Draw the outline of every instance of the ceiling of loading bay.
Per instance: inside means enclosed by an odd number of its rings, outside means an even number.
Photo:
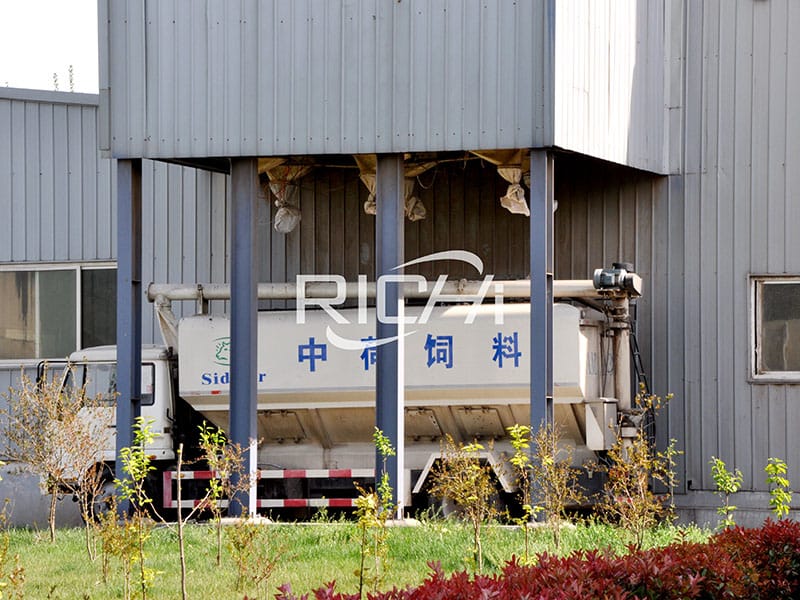
[[[280,233],[288,233],[295,229],[301,218],[301,212],[298,201],[299,181],[317,167],[353,168],[359,170],[360,179],[370,194],[362,209],[368,214],[376,215],[376,179],[377,157],[374,153],[348,156],[294,156],[258,158],[258,171],[263,185],[272,193],[277,210],[274,221],[274,229]],[[405,173],[404,203],[406,217],[413,222],[427,217],[427,210],[416,193],[420,176],[441,164],[471,160],[483,160],[495,166],[499,175],[509,184],[506,194],[499,199],[502,206],[514,214],[530,215],[522,182],[530,188],[530,155],[528,150],[511,149],[507,150],[465,152],[413,153],[404,155]]]

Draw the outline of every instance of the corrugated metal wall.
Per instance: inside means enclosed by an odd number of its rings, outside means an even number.
[[[101,146],[117,157],[153,157],[264,156],[287,154],[342,154],[426,150],[515,148],[547,145],[552,142],[552,81],[551,68],[552,0],[522,0],[514,2],[477,2],[473,0],[293,0],[191,0],[103,0],[99,4],[102,115]]]
[[[29,261],[68,261],[111,260],[115,247],[116,220],[111,203],[107,201],[113,185],[111,161],[100,161],[96,147],[96,96],[0,88],[0,212],[4,217],[0,222],[0,262]]]
[[[712,0],[701,3],[687,2],[680,6],[685,32],[675,31],[675,45],[686,56],[681,128],[670,132],[674,140],[682,139],[683,196],[685,252],[684,263],[685,289],[682,301],[669,309],[675,326],[683,326],[685,336],[687,475],[695,489],[713,488],[707,463],[712,454],[743,470],[746,488],[765,489],[763,468],[770,456],[782,457],[790,464],[790,479],[800,479],[800,438],[795,431],[800,421],[800,386],[748,383],[748,274],[800,274],[800,238],[793,229],[800,219],[800,121],[795,114],[796,99],[800,98],[800,39],[795,33],[800,25],[800,4],[792,0],[739,0],[735,2]],[[676,320],[682,309],[684,322]]]
[[[0,263],[80,263],[116,260],[116,172],[112,160],[100,158],[97,148],[97,97],[90,95],[0,88],[0,212],[8,217],[0,221]],[[142,171],[143,223],[143,279],[175,282],[226,281],[228,246],[226,207],[227,178],[223,175],[145,160]],[[145,342],[161,339],[153,328],[152,306],[145,305]]]
[[[445,163],[419,176],[418,196],[426,206],[427,218],[416,222],[405,220],[405,252],[408,260],[435,252],[454,249],[471,251],[479,255],[484,262],[484,271],[495,275],[496,279],[525,278],[529,275],[529,225],[526,217],[510,213],[498,203],[508,184],[497,175],[495,167],[480,160],[466,158],[463,162]],[[303,214],[299,227],[285,236],[274,231],[263,207],[259,219],[266,227],[259,230],[259,276],[261,281],[294,281],[297,274],[336,273],[353,282],[361,273],[374,281],[375,265],[375,217],[365,214],[362,207],[368,196],[366,187],[361,183],[356,168],[318,168],[300,182],[299,205]],[[408,270],[434,279],[443,272],[454,278],[480,278],[473,268],[457,263],[432,263]],[[262,308],[280,308],[286,304],[262,302]]]
[[[793,115],[793,101],[800,97],[800,38],[791,34],[800,26],[800,4],[790,0],[708,0],[701,2],[678,0],[667,3],[669,102],[669,177],[656,178],[603,164],[593,166],[576,157],[559,157],[556,162],[556,223],[557,277],[585,276],[599,257],[606,263],[620,255],[635,262],[648,285],[641,306],[642,339],[646,340],[645,357],[659,393],[675,392],[667,421],[658,431],[662,441],[674,436],[685,451],[678,475],[686,492],[715,489],[707,461],[716,455],[744,473],[744,490],[766,491],[764,466],[771,455],[788,460],[791,481],[800,479],[800,438],[794,432],[800,422],[800,385],[749,382],[749,274],[800,274],[800,239],[792,229],[800,220],[800,120]],[[737,498],[740,508],[768,508],[762,494]],[[710,507],[716,502],[712,496],[700,494],[679,501],[686,506]],[[713,518],[713,509],[702,517]]]
[[[665,80],[665,0],[556,0],[555,69],[555,146],[638,168],[660,173],[667,173],[665,125],[666,107],[664,88]]]
[[[6,236],[0,240],[0,263],[41,263],[114,261],[116,249],[115,169],[111,160],[100,158],[96,146],[96,97],[63,93],[0,89],[0,205],[11,218],[6,224]],[[145,159],[142,171],[143,235],[143,281],[181,283],[228,282],[230,221],[227,176]],[[374,217],[365,214],[362,207],[368,194],[353,163],[349,168],[318,168],[300,182],[299,204],[302,210],[301,226],[286,236],[273,231],[274,203],[264,198],[259,204],[258,272],[261,281],[293,281],[297,273],[339,273],[354,281],[359,273],[374,278]],[[466,157],[463,161],[445,163],[419,176],[418,193],[428,210],[428,219],[406,223],[407,256],[411,258],[436,251],[460,248],[478,253],[484,261],[486,271],[500,278],[528,276],[528,219],[509,213],[498,204],[507,184],[500,179],[494,167],[478,159]],[[143,341],[149,343],[161,341],[149,304],[145,303]],[[434,266],[450,269],[452,277],[477,277],[458,265]],[[194,303],[175,303],[176,315],[194,313]],[[263,303],[262,308],[282,308],[286,303]],[[224,303],[212,303],[211,311],[224,312]],[[432,266],[423,272],[432,277],[439,275]]]

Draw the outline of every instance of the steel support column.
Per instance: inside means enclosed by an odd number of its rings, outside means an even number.
[[[543,424],[553,424],[553,359],[552,352],[553,322],[552,318],[553,310],[553,157],[545,150],[532,150],[530,158],[531,177],[530,258],[531,279],[530,312],[531,365],[530,386],[530,422],[534,431]]]
[[[231,292],[230,414],[229,435],[230,442],[246,450],[243,458],[250,473],[254,473],[256,468],[257,408],[256,382],[257,374],[257,306],[256,227],[257,222],[256,205],[258,196],[257,161],[253,159],[233,159],[231,166],[231,211],[232,215]],[[232,516],[240,516],[245,508],[249,514],[255,514],[255,482],[251,481],[249,492],[245,490],[237,491],[232,500],[229,512]]]
[[[117,312],[117,389],[118,395],[116,413],[116,458],[115,475],[119,478],[123,477],[121,457],[121,450],[133,444],[132,426],[135,418],[140,414],[141,384],[142,287],[141,279],[142,249],[141,172],[141,159],[129,160],[118,160],[117,165]],[[119,505],[120,514],[128,511],[129,504],[126,500]]]
[[[397,454],[386,462],[386,470],[394,493],[393,500],[398,506],[398,516],[403,517],[401,504],[405,499],[404,460],[404,356],[402,316],[403,312],[402,287],[396,283],[386,283],[383,299],[379,285],[378,296],[377,340],[398,337],[398,342],[384,344],[377,347],[376,369],[376,425],[389,439]],[[397,275],[401,272],[393,269],[404,262],[404,171],[403,156],[399,154],[378,155],[376,175],[376,278],[387,275]],[[376,481],[384,473],[381,455],[376,452]],[[385,319],[381,318],[380,304],[385,301]]]

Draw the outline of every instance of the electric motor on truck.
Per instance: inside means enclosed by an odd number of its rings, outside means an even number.
[[[327,310],[306,310],[301,320],[294,309],[258,313],[257,414],[258,425],[256,506],[260,511],[353,507],[356,494],[353,481],[369,486],[374,481],[375,375],[375,309],[340,309],[336,319]],[[529,282],[504,282],[504,302],[428,304],[407,293],[406,324],[402,338],[405,380],[405,508],[427,506],[426,483],[447,434],[457,442],[492,441],[485,458],[492,465],[500,489],[512,500],[516,487],[505,458],[513,454],[507,428],[530,421],[530,323]],[[591,281],[555,281],[553,316],[553,386],[554,420],[561,429],[563,443],[573,446],[573,463],[580,465],[609,449],[617,438],[622,419],[631,408],[630,300],[641,294],[641,280],[628,265],[615,264],[614,269],[598,270]],[[222,286],[193,286],[187,295],[185,288],[152,285],[147,295],[155,302],[166,345],[142,348],[141,413],[158,436],[146,449],[155,466],[154,503],[160,510],[176,509],[175,469],[178,444],[196,449],[198,427],[204,422],[228,431],[230,380],[230,323],[228,317],[201,313],[175,321],[170,302],[193,298],[203,310],[209,299],[223,298],[231,292]],[[83,349],[70,355],[71,373],[78,385],[85,384],[87,396],[106,398],[111,412],[116,391],[116,348],[110,346]],[[184,471],[184,506],[194,505],[212,474],[197,463]],[[101,459],[111,481],[115,458],[115,439],[112,435]],[[277,297],[268,285],[263,297]]]

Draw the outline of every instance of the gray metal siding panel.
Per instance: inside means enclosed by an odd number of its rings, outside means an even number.
[[[11,253],[7,260],[23,260],[25,256],[25,239],[24,235],[25,229],[25,183],[26,179],[25,150],[26,139],[25,132],[25,105],[21,102],[11,102],[11,130],[12,140],[11,175],[12,179],[11,194],[11,222],[12,228],[10,237],[11,243]]]
[[[97,224],[96,255],[99,259],[110,260],[116,255],[116,216],[113,203],[106,200],[112,197],[112,161],[107,159],[100,159],[97,164],[96,187]]]
[[[42,106],[39,113],[39,149],[40,154],[38,162],[40,174],[39,178],[40,186],[39,192],[40,210],[40,256],[46,260],[52,260],[54,256],[55,222],[55,189],[53,171],[55,146],[54,139],[54,122],[52,106]]]
[[[196,242],[195,246],[196,260],[195,268],[198,277],[201,273],[205,273],[211,278],[211,205],[212,201],[211,192],[211,177],[198,177],[196,184]],[[224,196],[218,199],[224,202]]]
[[[0,219],[0,257],[10,257],[12,253],[12,238],[13,224],[11,220],[13,203],[12,193],[13,187],[13,171],[12,162],[13,140],[11,124],[12,120],[12,107],[10,102],[0,100],[0,132],[8,132],[8,134],[0,134],[0,214],[6,215],[6,218]]]
[[[40,167],[39,154],[39,107],[35,104],[25,103],[25,152],[24,156],[25,164],[25,170],[24,183],[25,187],[24,230],[25,235],[24,256],[36,256],[40,255],[39,241],[40,237],[39,225],[41,208],[39,171]]]
[[[111,147],[110,118],[110,103],[109,92],[110,78],[109,74],[110,60],[99,60],[99,69],[98,74],[99,94],[103,97],[103,101],[99,103],[98,118],[98,146],[104,156],[109,156]],[[98,49],[99,57],[110,57],[110,44],[109,9],[108,2],[104,0],[97,0],[98,14]]]
[[[720,115],[726,115],[726,119],[720,118],[715,123],[718,175],[716,182],[716,194],[717,218],[719,222],[717,244],[717,326],[716,333],[718,365],[734,365],[736,358],[737,331],[730,326],[736,314],[733,295],[741,284],[736,275],[736,268],[733,260],[735,249],[735,236],[730,234],[736,225],[734,208],[735,136],[730,120],[735,104],[732,82],[735,65],[735,54],[717,54],[715,75]],[[729,457],[735,456],[736,416],[731,406],[726,417],[720,420],[717,453]],[[718,29],[719,46],[732,47],[736,34],[736,11],[721,10],[718,4],[715,19]],[[737,384],[732,377],[720,377],[717,382],[717,393],[720,398],[733,398]]]
[[[795,235],[794,225],[800,222],[800,202],[794,201],[787,201],[785,227],[787,231],[786,236],[786,271],[791,272],[800,272],[800,236]],[[800,61],[800,36],[789,34],[787,44],[787,65],[786,69],[787,87],[787,97],[793,99],[800,98],[800,68],[795,67]],[[800,156],[800,119],[796,118],[794,111],[796,107],[792,106],[787,110],[786,129],[786,148],[787,156]],[[787,198],[797,198],[800,193],[800,169],[796,168],[791,169],[786,168],[786,192]],[[800,6],[793,2],[788,5],[788,16],[786,24],[788,31],[795,32],[800,25]],[[788,118],[789,113],[792,117]]]
[[[800,446],[792,434],[799,415],[797,386],[748,383],[750,343],[748,273],[800,273],[799,246],[792,228],[800,215],[795,195],[800,167],[800,127],[791,116],[791,101],[800,91],[800,45],[789,33],[800,24],[800,6],[783,0],[768,3],[740,0],[735,3],[685,3],[685,24],[678,33],[684,40],[681,52],[684,57],[682,123],[671,122],[671,139],[682,139],[682,178],[683,188],[670,199],[675,209],[686,211],[680,219],[671,221],[670,232],[682,232],[685,290],[672,298],[668,324],[671,331],[681,328],[686,340],[682,346],[685,380],[670,376],[672,388],[680,392],[685,413],[687,478],[695,489],[713,489],[707,461],[714,454],[745,473],[744,489],[765,490],[763,468],[769,456],[779,456],[788,460],[791,480],[800,474]]]
[[[221,223],[216,222],[220,211],[225,212],[227,186],[225,176],[184,167],[151,161],[144,161],[142,180],[143,212],[143,279],[146,283],[151,281],[178,283],[212,282],[227,283],[227,267],[214,268],[219,263],[212,249],[226,246],[228,233],[223,216]],[[152,305],[145,303],[143,337],[145,343],[160,343],[161,337],[154,319]],[[196,307],[192,302],[175,303],[173,310],[178,318],[194,314]],[[223,250],[222,261],[226,257]]]
[[[0,409],[5,409],[8,404],[7,391],[12,387],[16,388],[20,386],[21,377],[23,374],[29,378],[35,379],[37,375],[37,365],[33,364],[29,361],[24,361],[25,364],[0,366],[0,390],[2,390],[2,394],[0,394]]]
[[[81,134],[82,146],[81,165],[82,169],[81,174],[83,184],[81,192],[84,234],[81,258],[98,257],[98,242],[97,237],[99,233],[98,210],[100,202],[97,185],[98,181],[98,169],[99,157],[97,145],[96,115],[97,111],[96,106],[81,108]]]
[[[371,152],[528,147],[549,144],[548,96],[549,2],[479,3],[469,0],[416,0],[400,3],[359,0],[319,1],[243,0],[239,2],[168,0],[134,0],[102,4],[100,13],[110,22],[101,24],[103,59],[103,111],[110,110],[110,146],[115,157],[179,157]]]
[[[72,94],[44,93],[25,90],[1,90],[0,95],[0,208],[9,216],[0,226],[0,263],[106,261],[115,260],[116,236],[115,170],[113,161],[100,158],[97,147],[97,106],[95,97],[80,95],[88,104],[77,104]],[[143,168],[143,252],[145,260],[143,277],[145,281],[225,281],[227,232],[225,215],[226,176],[145,160]],[[161,340],[152,316],[152,305],[144,306],[146,343]],[[176,307],[178,315],[193,312],[194,306]],[[220,259],[210,258],[211,248],[222,248]],[[213,222],[222,210],[221,225]]]
[[[656,332],[664,336],[668,341],[667,355],[665,359],[667,378],[662,388],[676,394],[667,414],[670,436],[678,440],[678,448],[685,453],[678,459],[685,467],[677,473],[682,486],[689,487],[688,471],[685,465],[690,450],[686,432],[687,408],[689,401],[684,385],[686,377],[685,368],[686,364],[685,355],[686,333],[684,323],[683,299],[687,289],[685,278],[686,235],[683,226],[686,218],[683,200],[685,192],[685,180],[681,177],[669,177],[668,213],[665,229],[669,232],[669,250],[666,264],[660,263],[654,268],[655,279],[666,278],[668,303],[664,312],[660,313],[662,329]]]
[[[728,47],[733,47],[734,64],[733,71],[726,73],[728,84],[733,88],[735,100],[732,112],[725,115],[725,119],[732,124],[734,135],[733,205],[734,221],[732,230],[734,281],[735,288],[732,295],[734,313],[739,319],[748,314],[748,294],[746,276],[747,266],[750,262],[750,249],[751,243],[750,220],[752,180],[751,145],[751,122],[754,105],[752,88],[753,74],[752,46],[753,42],[752,5],[737,4],[735,12],[735,45]],[[754,441],[751,421],[753,413],[753,398],[750,387],[746,384],[746,375],[749,367],[747,332],[737,328],[734,369],[733,376],[736,386],[733,397],[732,408],[736,421],[734,427],[734,454],[719,456],[744,472],[745,487],[752,488],[755,479],[761,479],[760,474],[754,473]]]
[[[109,102],[110,135],[111,154],[135,157],[143,156],[146,148],[146,132],[145,123],[147,87],[150,82],[145,80],[146,51],[145,46],[145,0],[132,0],[124,2],[117,2],[110,0],[101,0],[106,6],[100,12],[106,11],[108,15],[108,29],[109,43],[108,50],[109,64],[107,69],[109,73],[107,99],[105,91],[101,96],[101,100]],[[120,64],[125,64],[125,68],[119,68]],[[102,73],[107,68],[101,68]]]
[[[97,220],[102,213],[98,200],[98,178],[102,170],[96,148],[96,104],[77,105],[70,94],[48,93],[44,94],[26,90],[6,90],[0,97],[0,131],[3,141],[0,145],[0,184],[4,189],[2,202],[6,203],[5,235],[0,250],[0,262],[108,259],[110,254],[98,255],[98,236],[107,236],[107,228],[101,228]],[[31,92],[27,101],[23,92]],[[95,97],[80,95],[90,100]]]
[[[81,135],[81,107],[69,106],[67,110],[67,139],[68,147],[67,196],[69,232],[68,249],[68,256],[70,260],[81,260],[84,236],[90,236],[93,232],[84,228],[82,205],[84,201],[83,194],[83,175],[82,166],[84,142]]]

